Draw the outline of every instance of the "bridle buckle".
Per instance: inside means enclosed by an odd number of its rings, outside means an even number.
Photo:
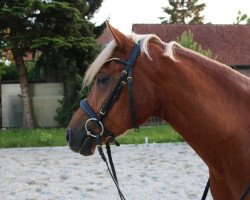
[[[105,115],[106,111],[103,111],[102,109],[98,112],[102,115]]]

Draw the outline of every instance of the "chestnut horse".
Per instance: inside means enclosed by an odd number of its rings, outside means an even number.
[[[114,39],[101,53],[86,72],[83,84],[88,85],[93,82],[92,88],[86,100],[94,112],[98,113],[111,94],[117,82],[124,67],[125,62],[117,62],[116,59],[127,60],[135,44],[140,40],[140,51],[133,66],[133,85],[134,109],[137,114],[136,121],[139,125],[144,123],[151,116],[159,116],[168,122],[189,144],[209,167],[211,191],[214,200],[238,200],[250,185],[250,79],[227,66],[185,48],[174,42],[165,43],[155,35],[136,35],[126,36],[108,24],[107,25]],[[68,126],[67,133],[68,144],[73,151],[86,155],[93,155],[96,145],[95,140],[89,135],[84,126],[89,117],[80,107],[75,113]],[[132,128],[130,108],[131,106],[128,100],[128,87],[125,86],[108,114],[103,120],[104,127],[116,136],[121,135],[127,130]],[[87,129],[96,134],[100,128],[90,123]],[[102,143],[106,142],[106,138],[102,136]],[[249,192],[245,199],[250,199]]]

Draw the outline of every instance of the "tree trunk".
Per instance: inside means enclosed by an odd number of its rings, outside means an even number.
[[[13,50],[13,54],[17,69],[20,83],[22,99],[23,101],[23,127],[28,128],[34,128],[34,123],[32,111],[32,107],[29,89],[29,86],[27,76],[25,70],[25,64],[23,58],[18,52],[14,51]]]

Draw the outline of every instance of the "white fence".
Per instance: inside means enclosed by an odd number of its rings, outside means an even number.
[[[35,83],[30,85],[30,90],[32,102],[34,118],[37,126],[40,127],[57,127],[58,123],[54,119],[56,114],[56,110],[59,106],[59,100],[62,100],[63,96],[63,83]],[[2,127],[11,127],[13,128],[18,127],[22,127],[23,123],[23,106],[22,102],[20,84],[1,84],[2,102]]]

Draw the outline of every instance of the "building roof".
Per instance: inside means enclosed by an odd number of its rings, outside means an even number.
[[[102,45],[104,45],[110,42],[113,38],[108,29],[109,28],[105,28],[103,32],[97,39],[97,44]]]
[[[158,35],[164,42],[169,42],[177,39],[184,31],[189,30],[194,34],[194,41],[198,42],[204,50],[210,49],[218,61],[224,63],[228,65],[250,65],[250,25],[216,25],[212,24],[202,25],[185,25],[163,24],[133,24],[132,28],[133,32],[140,34],[150,34],[150,33]]]

